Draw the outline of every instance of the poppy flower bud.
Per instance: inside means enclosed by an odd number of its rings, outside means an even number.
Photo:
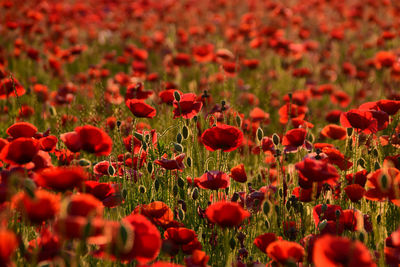
[[[181,96],[178,91],[174,91],[174,99],[178,102],[180,102],[181,98]]]
[[[271,203],[269,201],[265,201],[263,205],[263,211],[266,216],[268,216],[270,214],[271,208]]]
[[[178,219],[181,221],[183,221],[185,217],[185,214],[183,210],[181,209],[179,209],[178,212]]]
[[[177,195],[179,190],[178,188],[179,187],[175,185],[173,188],[173,194],[176,195]]]
[[[264,223],[265,226],[268,230],[270,228],[270,224],[267,218]]]
[[[362,232],[360,232],[359,235],[359,240],[364,243],[365,239],[365,234]]]
[[[122,123],[119,119],[116,123],[116,124],[118,128],[119,130]]]
[[[381,220],[381,215],[380,213],[377,217],[377,224],[380,224]]]
[[[232,202],[236,202],[239,198],[239,194],[236,192],[235,192],[232,197],[231,200]]]
[[[280,143],[280,138],[277,134],[273,134],[272,136],[272,140],[275,146],[278,146]]]
[[[186,160],[188,167],[191,167],[192,165],[192,161],[191,157],[187,157],[187,160]]]
[[[196,188],[195,187],[192,193],[192,199],[195,200],[198,198],[199,192],[198,194],[198,189]]]
[[[126,199],[127,195],[127,190],[124,188],[121,193],[123,199]]]
[[[146,188],[142,185],[140,185],[139,188],[139,192],[143,194],[146,192]]]
[[[231,238],[229,242],[229,244],[232,250],[235,248],[236,244],[235,240],[232,238]]]
[[[80,165],[78,166],[87,167],[91,165],[91,162],[88,160],[83,158],[81,159],[80,159],[78,163]]]
[[[353,128],[347,128],[347,136],[350,136],[348,137],[352,136],[353,132]]]
[[[327,226],[328,222],[325,218],[324,220],[319,223],[318,227],[319,231],[321,231]]]
[[[236,124],[239,128],[241,125],[241,118],[238,114],[235,119],[236,119]]]
[[[184,188],[185,184],[185,181],[181,178],[183,177],[179,177],[178,180],[178,185],[180,188]]]
[[[155,190],[158,191],[160,187],[160,184],[157,178],[154,183]]]
[[[176,139],[177,143],[181,144],[183,138],[181,133],[178,133],[176,137]]]
[[[195,116],[193,118],[194,122],[197,122],[198,118],[199,117]]]
[[[263,130],[259,127],[257,130],[257,135],[258,141],[261,141],[264,135],[264,134]]]
[[[115,173],[116,172],[114,167],[113,167],[111,163],[108,167],[108,172],[109,176],[113,176]]]
[[[375,172],[376,170],[380,169],[380,164],[377,162],[375,162],[374,167]]]
[[[148,162],[147,166],[147,170],[149,174],[152,174],[153,170],[153,166],[152,162]]]
[[[341,211],[340,210],[336,210],[335,212],[336,218],[339,218],[341,215]]]
[[[184,152],[182,151],[184,150],[182,145],[178,143],[174,143],[174,147],[175,151],[179,152],[180,153]]]
[[[32,179],[24,179],[23,184],[25,191],[29,196],[30,197],[33,199],[35,198],[35,193],[34,193],[36,189],[36,185]]]
[[[189,134],[189,131],[187,126],[185,125],[182,129],[182,135],[184,139],[187,139]]]
[[[323,203],[325,204],[322,204],[321,209],[322,212],[325,212],[326,211],[328,207],[327,208],[327,204]]]
[[[55,107],[53,106],[52,105],[49,109],[50,115],[54,117],[55,116],[57,116],[57,112]]]
[[[357,165],[362,166],[360,167],[365,168],[365,160],[362,158],[360,158],[357,163]]]

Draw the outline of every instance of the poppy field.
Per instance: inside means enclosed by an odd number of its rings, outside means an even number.
[[[95,266],[186,267],[229,266],[237,267],[282,266],[348,267],[400,266],[400,19],[400,1],[390,0],[105,0],[0,0],[0,267],[29,266]]]

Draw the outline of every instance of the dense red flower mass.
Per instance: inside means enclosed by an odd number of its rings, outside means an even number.
[[[320,237],[315,241],[313,253],[313,261],[316,267],[345,266],[356,266],[371,267],[376,266],[371,255],[365,245],[359,241],[352,241],[349,239],[344,237],[340,237],[325,235]]]
[[[175,100],[173,103],[174,108],[173,112],[174,114],[174,118],[181,117],[185,118],[186,119],[190,119],[194,117],[194,116],[198,114],[202,107],[203,103],[199,101],[197,101],[197,96],[192,93],[188,93],[186,94],[181,95],[181,98],[179,102]]]
[[[243,133],[235,127],[228,125],[220,124],[204,131],[201,137],[201,140],[207,150],[211,151],[220,150],[226,152],[235,151],[238,147],[242,145],[244,137]]]
[[[199,178],[195,178],[194,183],[201,188],[206,189],[214,190],[223,189],[229,187],[230,183],[230,178],[226,173],[219,171],[209,171],[205,173],[200,177]]]
[[[126,105],[132,113],[135,116],[139,118],[153,118],[156,114],[156,110],[151,106],[145,103],[144,100],[134,99],[130,99],[126,101]]]
[[[208,219],[212,222],[217,224],[222,227],[232,227],[240,225],[244,220],[250,216],[250,213],[242,208],[238,203],[221,201],[213,204],[208,207],[206,211],[206,215]]]

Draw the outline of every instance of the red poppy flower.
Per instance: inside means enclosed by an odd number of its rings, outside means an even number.
[[[400,101],[392,100],[380,100],[376,102],[376,104],[380,110],[384,111],[385,112],[389,115],[392,116],[396,114],[400,109]]]
[[[185,155],[184,153],[177,156],[172,160],[169,160],[163,157],[159,160],[155,160],[154,163],[161,166],[163,168],[167,170],[178,170],[182,171],[185,167],[183,163],[184,157],[185,159]]]
[[[247,176],[244,168],[244,164],[240,164],[234,167],[230,170],[231,172],[230,177],[236,181],[241,183],[245,183],[247,180]]]
[[[352,202],[357,202],[361,199],[362,199],[366,191],[365,189],[358,184],[353,184],[346,186],[344,189],[346,193],[346,194]]]
[[[135,84],[132,84],[127,87],[126,95],[125,96],[125,100],[133,99],[144,100],[148,98],[149,96],[153,94],[153,92],[151,91],[144,91],[144,87],[143,83],[139,83]]]
[[[300,187],[300,186],[293,189],[292,194],[298,199],[302,202],[310,202],[318,198],[322,190],[322,186],[318,185],[317,190],[315,190],[311,187],[312,188],[304,188]]]
[[[299,172],[300,180],[304,180],[302,182],[308,183],[319,182],[323,182],[330,183],[335,182],[339,179],[339,175],[335,167],[328,163],[313,159],[307,158],[302,161],[296,164],[295,167]],[[304,188],[311,188],[309,187],[304,187],[303,184],[299,184]],[[301,183],[301,181],[298,182]]]
[[[137,214],[131,214],[123,219],[123,221],[129,223],[133,227],[134,231],[134,243],[132,249],[127,253],[118,255],[120,259],[127,260],[131,260],[136,259],[140,263],[146,263],[153,260],[158,256],[161,246],[161,237],[159,232],[155,226],[147,219],[143,215]]]
[[[51,152],[55,150],[56,146],[56,145],[58,141],[57,137],[53,135],[48,135],[50,136],[46,136],[39,139],[40,145],[40,149],[44,151]]]
[[[203,104],[201,101],[196,101],[197,97],[195,94],[192,93],[182,94],[180,101],[178,102],[175,100],[173,103],[174,109],[173,111],[174,115],[174,119],[178,117],[182,117],[186,119],[190,119],[197,115],[201,109]]]
[[[261,122],[268,123],[269,121],[269,114],[264,111],[258,107],[255,107],[250,113],[249,115],[251,119],[252,122]]]
[[[68,204],[67,211],[68,216],[78,216],[89,217],[91,216],[102,217],[103,213],[103,206],[101,202],[96,198],[93,196],[89,194],[73,194]]]
[[[192,53],[194,57],[194,59],[198,62],[207,62],[211,61],[214,57],[214,45],[210,44],[204,44],[206,45],[194,46],[192,49]]]
[[[278,238],[274,233],[266,233],[256,237],[254,241],[254,245],[264,253],[267,253],[267,249],[270,244],[279,239]]]
[[[132,99],[130,99],[126,101],[126,105],[132,113],[135,116],[139,118],[153,118],[156,114],[156,110],[151,106],[145,103],[144,100]]]
[[[159,95],[160,98],[162,103],[166,103],[168,105],[172,105],[175,100],[174,95],[175,92],[179,92],[177,93],[181,96],[181,100],[183,93],[179,90],[173,89],[169,89],[160,92]]]
[[[400,263],[400,259],[398,256],[400,252],[400,229],[397,229],[397,230],[391,233],[385,240],[385,249],[384,247],[385,260],[386,264],[391,267],[395,267],[399,265]]]
[[[371,255],[365,245],[359,241],[352,241],[345,237],[340,237],[328,235],[320,236],[314,243],[313,257],[313,261],[316,267],[345,266],[355,266],[372,267],[376,266]]]
[[[285,124],[288,122],[289,118],[293,118],[304,119],[305,117],[305,115],[308,110],[308,108],[304,106],[301,106],[294,104],[287,103],[279,109],[280,120],[279,120],[281,124]],[[289,113],[290,110],[290,115]]]
[[[201,188],[206,189],[214,190],[223,189],[229,187],[230,183],[230,179],[228,175],[225,173],[220,171],[214,170],[216,171],[209,171],[204,174],[200,177],[194,179],[194,183]]]
[[[13,266],[8,264],[12,263],[11,262],[11,259],[19,244],[18,240],[14,232],[8,230],[2,229],[0,231],[0,262],[1,262],[3,266]]]
[[[99,179],[101,176],[115,176],[119,173],[117,171],[112,175],[109,172],[110,162],[105,160],[105,161],[98,162],[93,168],[93,172]],[[118,170],[117,163],[113,162],[112,161],[111,166],[116,170]]]
[[[306,140],[307,131],[303,128],[296,128],[298,129],[293,129],[288,131],[284,136],[282,140],[282,145],[286,146],[285,147],[285,150],[289,152],[295,151],[299,148],[297,147],[303,146],[311,150],[311,146]]]
[[[12,198],[12,207],[23,213],[31,223],[37,224],[41,224],[43,222],[54,218],[59,211],[61,198],[60,196],[49,192],[48,191],[39,189],[34,192],[34,199],[26,193],[21,192],[16,195]]]
[[[163,227],[167,225],[173,221],[173,213],[171,209],[163,202],[159,201],[157,201],[147,204],[143,204],[136,207],[133,212],[135,214],[141,214],[145,216],[155,224]]]
[[[305,251],[303,247],[299,244],[295,242],[292,242],[284,240],[279,240],[272,242],[267,248],[267,255],[271,258],[276,262],[280,264],[285,265],[291,262],[302,262],[305,254]]]
[[[234,150],[238,148],[243,142],[244,137],[242,131],[241,131],[235,127],[228,125],[222,124],[218,124],[220,125],[215,126],[204,131],[201,137],[201,140],[207,150],[212,151],[219,150],[219,149],[225,152],[229,152]]]
[[[376,133],[378,130],[378,122],[373,116],[372,112],[365,110],[352,109],[352,110],[342,113],[340,118],[340,122],[343,127],[350,128],[354,128],[365,133],[366,134]]]
[[[112,147],[112,141],[108,134],[101,129],[90,125],[84,125],[86,126],[76,127],[74,132],[65,133],[60,136],[61,140],[63,141],[70,151],[75,152],[82,150],[92,153],[98,156],[107,156],[111,153]]]
[[[26,138],[30,137],[34,137],[38,130],[37,129],[35,126],[29,123],[25,122],[17,122],[9,127],[6,131],[6,133],[10,136],[15,139],[21,137],[26,137]]]
[[[40,146],[38,141],[36,139],[20,137],[5,145],[1,151],[0,155],[0,159],[4,162],[9,164],[22,165],[26,164],[31,163],[39,151]]]
[[[80,239],[97,237],[102,235],[104,230],[104,226],[105,222],[102,218],[94,218],[88,219],[82,216],[66,216],[68,217],[59,218],[55,221],[54,225],[54,229],[57,234],[67,239]]]
[[[325,118],[328,122],[333,123],[338,123],[340,121],[340,117],[342,113],[342,111],[338,110],[333,110],[331,111],[327,114]]]
[[[242,208],[238,203],[232,202],[221,201],[213,204],[208,207],[206,211],[206,215],[208,219],[212,222],[217,224],[221,227],[225,228],[226,227],[232,227],[240,225],[244,220],[250,216],[250,213]]]
[[[5,99],[11,97],[21,96],[25,94],[26,91],[20,83],[14,78],[5,78],[1,80],[0,81],[0,99]]]
[[[203,251],[199,250],[194,250],[191,256],[184,259],[187,267],[205,267],[209,266],[207,264],[210,257]]]
[[[336,140],[342,140],[346,139],[347,133],[346,129],[345,128],[334,124],[331,124],[324,127],[321,132],[321,135],[324,137],[330,138]]]
[[[77,167],[59,167],[49,168],[39,172],[35,178],[35,182],[40,186],[51,189],[57,191],[73,190],[76,187],[80,187],[84,181],[88,178],[88,174],[84,170],[83,168],[75,166]]]
[[[322,160],[325,161],[331,164],[333,164],[337,166],[342,170],[348,170],[352,165],[353,167],[353,163],[347,159],[345,157],[340,151],[334,148],[330,148],[326,147],[322,149],[322,152],[328,157]]]
[[[349,185],[350,184],[358,184],[362,187],[364,187],[367,180],[367,177],[368,173],[366,170],[362,170],[355,173],[355,178],[353,173],[345,175],[347,176],[345,177]]]
[[[190,254],[195,250],[201,250],[202,246],[200,242],[198,241],[196,233],[193,230],[182,227],[171,227],[167,229],[168,230],[164,233],[164,237],[167,239],[163,241],[175,248],[177,249],[171,249],[172,255],[173,253],[178,251],[180,247],[185,254]]]
[[[344,231],[344,226],[341,220],[343,217],[343,213],[342,208],[338,205],[333,205],[327,204],[323,205],[319,204],[313,208],[313,216],[315,225],[319,230],[321,234],[329,233],[334,234],[340,234]]]
[[[381,69],[383,67],[391,67],[395,62],[397,57],[396,56],[393,52],[387,51],[380,51],[376,53],[374,60],[375,66],[377,69]]]
[[[365,195],[366,199],[373,201],[383,201],[388,199],[396,205],[400,206],[400,171],[395,168],[390,167],[388,168],[379,169],[372,173],[368,174],[368,180],[366,184],[367,189],[368,189]]]
[[[95,181],[86,181],[84,184],[84,189],[86,190],[80,190],[92,195],[102,202],[105,207],[107,207],[111,208],[117,206],[123,202],[123,199],[120,192],[118,184],[108,183],[102,183]]]

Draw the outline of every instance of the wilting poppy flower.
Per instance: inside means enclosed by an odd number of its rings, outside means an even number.
[[[230,179],[228,175],[225,173],[220,171],[214,170],[216,171],[209,171],[204,174],[200,177],[199,178],[195,178],[194,183],[201,188],[206,189],[214,190],[223,189],[229,187],[230,183]]]
[[[267,253],[267,249],[270,244],[275,241],[279,239],[278,238],[274,233],[266,233],[256,237],[253,243],[254,243],[254,245],[264,253]]]
[[[89,194],[73,194],[68,204],[67,211],[68,216],[81,216],[85,217],[96,216],[101,217],[103,214],[103,206],[101,202],[96,198],[93,196]]]
[[[0,155],[0,159],[4,162],[9,164],[22,165],[26,164],[31,163],[39,151],[40,146],[38,140],[31,138],[20,137],[5,145],[1,151]]]
[[[5,229],[1,229],[3,230],[0,230],[0,261],[3,267],[4,266],[10,266],[9,264],[11,260],[11,258],[18,247],[19,243],[17,238],[14,232]]]
[[[330,138],[336,140],[342,140],[346,139],[347,132],[345,128],[334,124],[331,124],[324,127],[321,132],[321,135],[327,138]]]
[[[168,159],[163,157],[159,160],[155,160],[154,163],[161,166],[163,168],[167,170],[178,170],[182,171],[185,167],[183,163],[183,162],[185,155],[184,153],[177,156],[172,160],[168,160]]]
[[[132,113],[135,116],[139,118],[153,118],[156,114],[156,110],[151,106],[145,103],[144,100],[132,99],[130,99],[126,101],[126,105]]]
[[[295,242],[292,242],[284,240],[279,240],[272,242],[267,248],[267,255],[273,259],[273,260],[279,264],[281,264],[285,265],[291,262],[297,263],[298,262],[302,262],[305,254],[305,251],[303,247],[299,244]]]
[[[246,182],[247,180],[247,176],[244,168],[244,164],[239,164],[231,169],[231,172],[230,177],[236,181],[242,183]]]
[[[234,150],[241,146],[244,137],[242,131],[241,131],[235,127],[228,125],[222,124],[218,124],[220,125],[215,126],[204,131],[201,137],[201,142],[205,145],[206,149],[210,151],[221,150],[225,152],[229,152]]]
[[[174,107],[173,114],[174,112],[174,119],[178,117],[182,117],[186,119],[190,119],[197,115],[198,113],[201,109],[203,104],[201,101],[197,101],[197,96],[192,93],[182,94],[180,101],[179,102],[175,100],[173,103]]]
[[[357,202],[361,199],[362,199],[366,191],[365,189],[358,184],[353,184],[346,186],[344,189],[346,193],[346,194],[352,202]]]
[[[352,109],[352,110],[342,113],[340,118],[340,122],[343,127],[350,128],[354,128],[365,133],[366,134],[376,133],[378,130],[378,122],[373,116],[372,112],[365,110]]]
[[[250,216],[250,213],[242,208],[238,203],[222,201],[212,204],[207,208],[206,213],[207,218],[212,222],[217,224],[221,227],[232,227],[240,225],[244,220]]]
[[[307,131],[303,128],[297,128],[295,129],[289,130],[284,136],[282,140],[282,145],[284,145],[286,151],[295,151],[299,148],[297,147],[303,146],[309,150],[311,150],[311,144],[307,141],[306,140]]]
[[[36,224],[40,224],[43,222],[54,218],[59,211],[60,207],[60,203],[61,197],[58,195],[48,192],[49,191],[39,189],[33,192],[33,198],[26,193],[23,192],[19,193],[12,198],[12,206],[19,211],[23,213],[30,222]]]
[[[123,221],[129,223],[133,227],[134,231],[134,243],[132,248],[129,252],[118,255],[119,259],[130,261],[136,259],[140,263],[146,263],[153,260],[158,256],[161,246],[161,237],[159,232],[157,228],[147,219],[143,215],[137,214],[131,214],[123,219]]]
[[[71,152],[77,152],[83,150],[88,152],[93,153],[98,156],[106,156],[110,154],[112,149],[112,141],[108,134],[101,129],[94,126],[88,125],[84,125],[86,126],[76,127],[74,132],[63,133],[60,137],[65,144]]]
[[[88,174],[84,170],[84,169],[80,167],[75,166],[73,167],[59,167],[49,168],[39,172],[35,178],[35,182],[40,186],[51,189],[57,191],[73,190],[76,187],[80,187],[84,181],[88,178]]]
[[[135,214],[141,214],[143,215],[153,222],[154,224],[159,225],[163,227],[167,225],[173,221],[173,213],[171,209],[163,202],[159,201],[157,201],[147,204],[143,204],[136,207],[133,212]]]
[[[372,267],[376,266],[371,255],[365,245],[359,241],[352,241],[345,237],[340,237],[328,235],[320,236],[314,243],[313,257],[313,261],[316,267],[345,266],[349,267],[354,266]]]
[[[6,133],[10,136],[15,139],[21,137],[34,137],[38,130],[37,129],[34,125],[31,124],[26,122],[17,122],[9,127],[6,131]]]

